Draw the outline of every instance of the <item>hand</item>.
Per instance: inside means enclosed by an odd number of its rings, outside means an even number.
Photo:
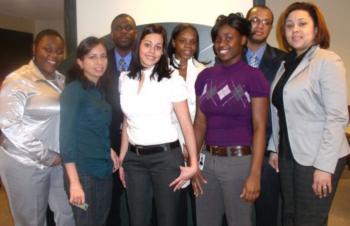
[[[177,191],[177,190],[181,189],[181,188],[187,180],[191,179],[196,173],[198,169],[199,168],[193,167],[188,167],[180,166],[180,175],[174,180],[170,183],[169,187],[174,187],[173,190],[173,191]]]
[[[70,196],[69,201],[72,204],[76,205],[80,205],[84,203],[85,203],[85,195],[81,185],[80,182],[76,182],[78,183],[74,183],[70,184],[69,191]]]
[[[111,148],[110,150],[111,152],[111,159],[113,163],[113,167],[112,171],[113,173],[117,171],[119,167],[119,160],[118,156],[115,151]]]
[[[51,165],[52,167],[60,165],[62,162],[62,160],[59,154],[56,154],[53,158],[52,164]]]
[[[276,173],[279,173],[278,155],[278,154],[274,152],[270,152],[269,160],[269,164],[275,169]]]
[[[119,174],[119,177],[124,188],[126,188],[126,183],[125,176],[124,167],[123,169],[122,164],[120,161],[119,172],[118,170]]]
[[[259,197],[260,191],[260,176],[258,175],[249,175],[244,184],[242,192],[240,196],[243,199],[248,202],[253,202]]]
[[[192,182],[192,186],[194,193],[195,196],[197,197],[201,195],[203,195],[203,184],[206,184],[207,182],[207,181],[203,176],[201,171],[199,169],[197,173],[197,174],[194,175],[191,182]]]
[[[323,198],[327,196],[327,194],[331,194],[332,190],[331,175],[330,173],[326,172],[316,169],[313,176],[313,183],[312,187],[315,194],[317,196],[320,198]]]

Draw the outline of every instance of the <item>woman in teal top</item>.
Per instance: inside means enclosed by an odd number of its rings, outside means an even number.
[[[69,196],[69,200],[73,207],[74,218],[77,226],[83,225],[100,226],[104,225],[110,206],[112,187],[112,172],[116,170],[118,166],[118,160],[115,152],[110,149],[109,128],[111,121],[111,106],[105,101],[101,86],[104,79],[103,75],[107,66],[107,53],[105,45],[98,39],[94,37],[88,37],[78,45],[76,63],[69,72],[66,81],[67,84],[61,96],[60,148],[66,171],[65,177],[67,184],[67,192]]]

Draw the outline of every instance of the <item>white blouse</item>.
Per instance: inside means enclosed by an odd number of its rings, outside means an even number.
[[[128,72],[122,72],[119,79],[119,83],[120,101],[122,110],[127,119],[128,126],[127,131],[129,142],[133,144],[144,145],[150,145],[166,143],[176,141],[178,138],[176,127],[172,122],[173,103],[180,102],[186,100],[188,92],[183,78],[179,76],[176,70],[172,73],[171,78],[164,78],[158,83],[156,74],[154,79],[149,78],[153,69],[153,68],[150,68],[143,71],[145,77],[143,85],[138,94],[139,79],[132,79],[127,76]]]
[[[187,70],[186,81],[185,81],[188,94],[188,100],[187,100],[190,116],[193,123],[194,119],[196,111],[196,103],[195,84],[196,80],[200,72],[206,68],[207,67],[193,58],[190,58],[187,63]],[[185,145],[185,141],[182,133],[181,126],[180,126],[175,113],[173,113],[173,123],[176,125],[179,137],[179,141],[181,146],[182,149],[184,143]],[[177,61],[178,64],[178,62],[175,57],[176,62]]]

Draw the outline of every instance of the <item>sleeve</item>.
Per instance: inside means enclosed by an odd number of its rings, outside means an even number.
[[[82,87],[79,83],[74,82],[66,86],[66,87],[62,93],[60,99],[60,105],[61,109],[60,114],[60,152],[62,156],[63,163],[75,162],[77,157],[77,126],[78,114],[79,112]]]
[[[252,98],[253,97],[268,97],[269,95],[269,84],[267,80],[261,71],[257,69],[255,69],[252,74],[251,78],[249,82],[249,92]]]
[[[188,97],[188,90],[186,86],[186,84],[183,78],[177,74],[172,74],[170,80],[170,88],[171,92],[170,95],[170,99],[172,103],[179,102],[186,100]]]
[[[319,80],[321,95],[326,116],[326,120],[319,149],[319,152],[314,163],[314,167],[327,172],[333,173],[337,164],[343,141],[344,140],[340,138],[345,136],[345,131],[348,121],[347,96],[346,84],[346,72],[342,60],[337,56],[325,59],[320,68],[319,75]]]
[[[51,165],[57,153],[48,149],[44,147],[43,143],[33,135],[31,131],[27,128],[22,119],[23,119],[25,108],[29,94],[24,90],[28,90],[28,88],[25,81],[17,81],[14,79],[10,78],[4,81],[0,94],[0,127],[3,134],[9,141],[17,147],[17,151],[19,150],[24,153],[33,161],[39,164],[47,166]]]
[[[201,96],[203,92],[204,85],[204,81],[205,73],[207,70],[208,69],[205,69],[203,70],[199,73],[195,83],[195,92],[196,96]]]

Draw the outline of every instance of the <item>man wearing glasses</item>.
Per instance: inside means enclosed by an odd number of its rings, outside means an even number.
[[[273,22],[273,13],[269,8],[263,5],[258,5],[249,10],[246,17],[251,23],[252,34],[248,38],[247,47],[244,59],[250,66],[258,68],[263,72],[267,80],[271,83],[273,80],[276,72],[285,54],[284,52],[276,48],[272,47],[266,42],[271,30]],[[260,197],[255,201],[256,222],[256,226],[274,226],[279,225],[278,218],[279,194],[280,190],[278,174],[269,164],[270,151],[266,149],[261,178],[261,188]],[[270,115],[269,118],[267,128],[267,144],[272,131],[271,125]],[[276,155],[275,153],[271,155]]]

